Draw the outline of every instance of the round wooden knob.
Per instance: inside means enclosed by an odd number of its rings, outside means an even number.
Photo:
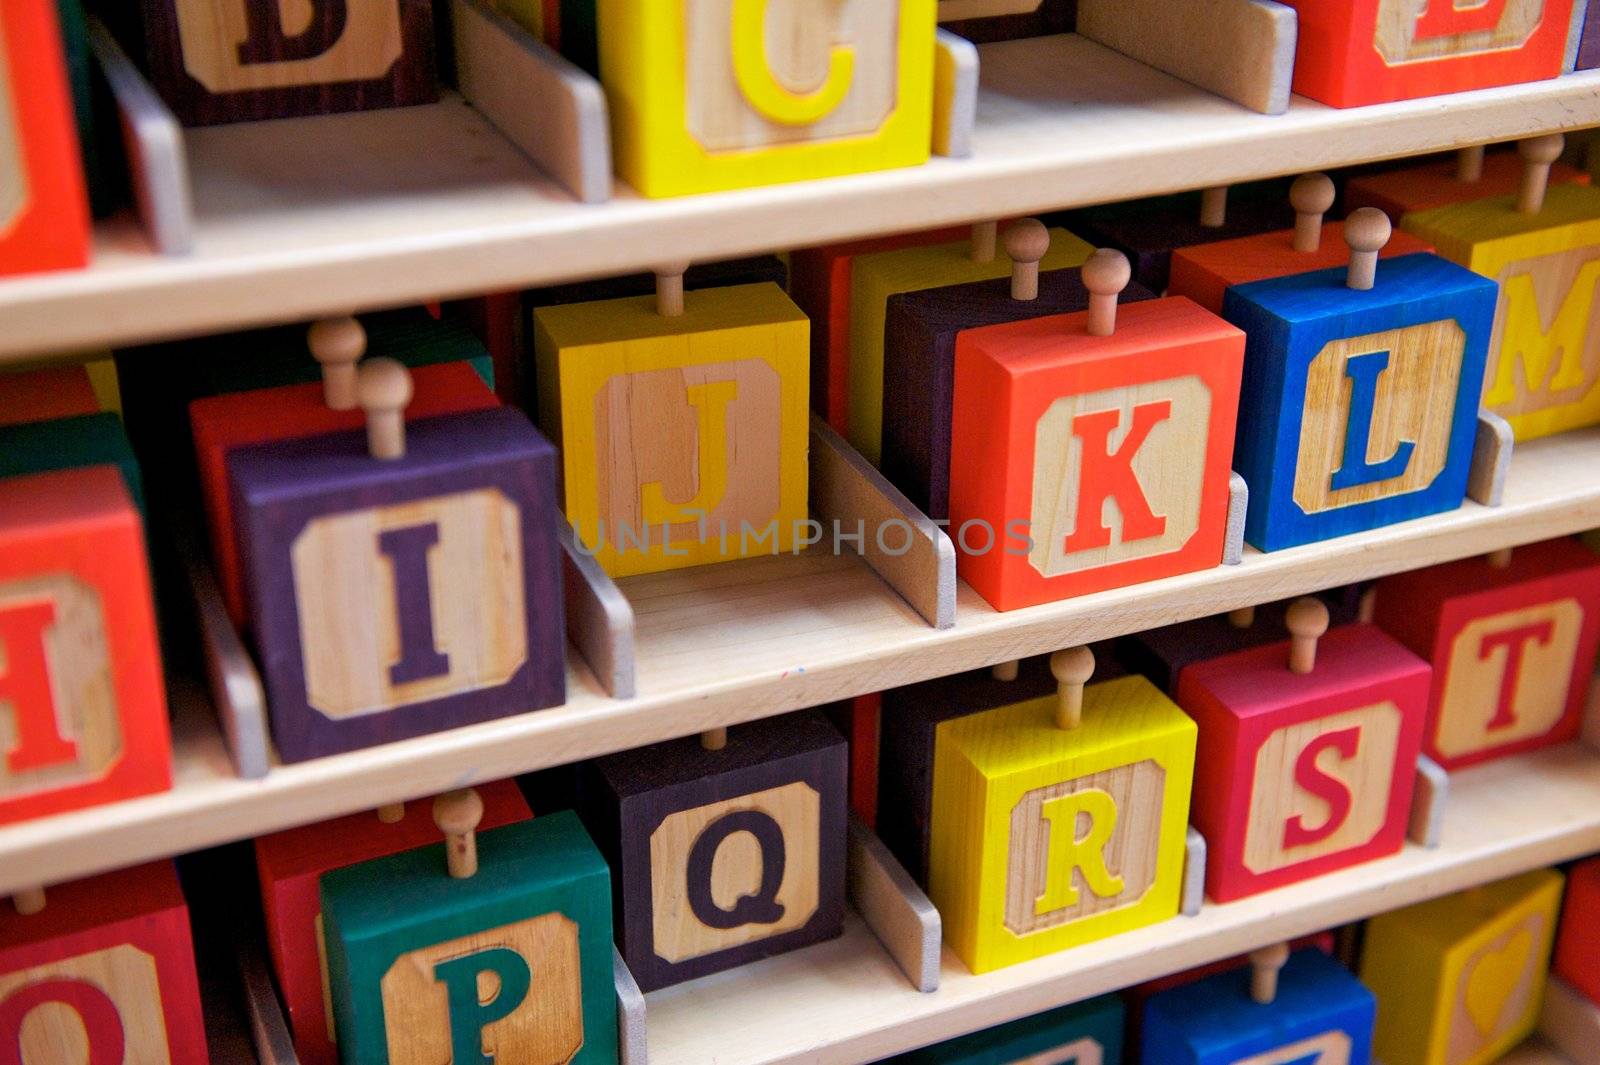
[[[974,223],[972,227],[969,246],[969,258],[971,262],[984,263],[993,261],[996,256],[998,228],[998,222],[992,220]]]
[[[1457,153],[1456,180],[1462,183],[1474,184],[1482,180],[1486,153],[1484,144],[1460,148]]]
[[[1019,660],[1011,660],[998,663],[991,667],[991,676],[997,681],[1008,683],[1016,680],[1019,674],[1020,664]]]
[[[701,734],[701,742],[703,749],[710,751],[721,751],[727,746],[728,738],[728,730],[725,726],[707,730]]]
[[[1487,557],[1488,564],[1494,569],[1503,570],[1510,567],[1513,556],[1513,548],[1507,547],[1492,551]]]
[[[1524,167],[1518,202],[1518,212],[1525,214],[1537,214],[1542,210],[1547,191],[1551,167],[1564,151],[1565,139],[1562,134],[1557,133],[1526,139],[1519,142],[1518,151],[1524,163]]]
[[[1291,637],[1289,669],[1295,674],[1308,674],[1314,669],[1317,649],[1317,642],[1326,632],[1330,623],[1328,608],[1321,600],[1314,597],[1304,597],[1294,601],[1287,610],[1286,625]]]
[[[1081,267],[1082,281],[1090,293],[1087,332],[1093,336],[1112,336],[1115,330],[1118,297],[1132,279],[1132,268],[1126,256],[1121,252],[1111,249],[1097,249]]]
[[[1011,295],[1014,300],[1030,301],[1038,297],[1040,262],[1049,251],[1050,235],[1044,224],[1037,219],[1027,218],[1019,221],[1008,227],[1005,236],[1006,253],[1012,262]]]
[[[1250,995],[1253,1001],[1259,1004],[1271,1004],[1277,997],[1280,973],[1291,953],[1287,944],[1280,943],[1251,952],[1250,959],[1252,970]]]
[[[1059,728],[1070,730],[1078,727],[1081,720],[1084,687],[1092,677],[1095,669],[1095,660],[1092,650],[1085,645],[1055,652],[1050,659],[1051,672],[1057,682],[1057,692],[1056,723]]]
[[[41,912],[46,904],[46,896],[43,888],[27,888],[17,890],[12,899],[13,905],[17,913],[24,916],[30,916]]]
[[[1253,626],[1256,615],[1256,608],[1252,606],[1246,606],[1230,611],[1227,616],[1231,626],[1241,630],[1248,629]]]
[[[369,454],[378,459],[397,459],[405,455],[405,432],[404,411],[414,395],[410,371],[401,363],[388,357],[377,357],[365,361],[360,367],[358,377],[358,397],[367,419]]]
[[[376,814],[381,823],[388,824],[396,824],[404,820],[405,814],[405,804],[402,802],[383,805],[377,808]]]
[[[325,405],[332,410],[353,410],[357,405],[356,367],[367,349],[367,337],[363,325],[354,316],[317,321],[308,328],[307,343],[311,354],[321,366]]]
[[[446,839],[448,871],[452,878],[465,879],[476,874],[478,866],[475,833],[483,817],[484,806],[481,798],[475,789],[467,788],[440,795],[434,800],[433,813],[435,823]]]
[[[1319,250],[1324,217],[1334,203],[1336,192],[1333,182],[1326,174],[1314,173],[1300,176],[1293,184],[1290,191],[1290,203],[1296,214],[1296,221],[1293,244],[1294,250],[1302,252],[1314,252]]]
[[[1201,199],[1200,224],[1208,228],[1220,228],[1226,224],[1228,189],[1227,185],[1203,189]]]
[[[690,265],[688,261],[676,261],[655,267],[657,310],[662,317],[676,317],[685,314],[684,277]]]
[[[1351,213],[1344,224],[1344,236],[1350,251],[1350,258],[1347,284],[1350,289],[1363,291],[1373,289],[1379,254],[1392,235],[1392,223],[1384,212],[1376,208],[1364,207]]]

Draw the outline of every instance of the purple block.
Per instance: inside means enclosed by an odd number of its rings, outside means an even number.
[[[1210,228],[1199,223],[1200,194],[1188,194],[1094,208],[1072,214],[1067,224],[1071,231],[1093,244],[1122,251],[1131,259],[1134,280],[1157,294],[1164,293],[1169,283],[1171,254],[1175,249],[1290,228],[1295,224],[1295,216],[1284,192],[1255,188],[1235,188],[1230,191],[1224,225]]]
[[[1587,5],[1580,30],[1580,39],[1576,57],[1575,69],[1580,70],[1594,69],[1600,66],[1600,0],[1587,0]]]
[[[295,762],[560,704],[565,700],[565,635],[555,497],[555,450],[518,410],[503,408],[416,421],[408,425],[405,457],[383,461],[368,456],[365,432],[347,432],[236,449],[227,459],[274,739],[284,762]]]

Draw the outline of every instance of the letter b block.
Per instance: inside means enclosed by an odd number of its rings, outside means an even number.
[[[838,936],[843,916],[847,754],[845,742],[820,714],[807,712],[730,728],[726,747],[712,752],[693,737],[601,759],[587,767],[583,780],[583,813],[614,869],[619,947],[640,987],[648,991]]]
[[[982,973],[1166,919],[1178,913],[1196,736],[1194,723],[1143,677],[1128,677],[1086,687],[1080,726],[1069,731],[1055,726],[1056,697],[1052,695],[950,720],[939,727],[935,755],[929,894],[941,912],[947,941],[974,973]]]

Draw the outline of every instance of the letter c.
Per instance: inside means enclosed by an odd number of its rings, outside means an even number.
[[[766,18],[770,0],[733,0],[732,46],[734,70],[739,89],[752,107],[768,120],[784,125],[803,126],[817,122],[838,108],[853,86],[854,49],[848,46],[833,46],[830,51],[828,72],[820,86],[811,92],[795,93],[775,79],[768,62],[766,44]]]

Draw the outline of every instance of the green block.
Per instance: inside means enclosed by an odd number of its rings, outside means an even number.
[[[1065,1006],[902,1055],[886,1065],[1014,1065],[1019,1062],[1045,1061],[1070,1065],[1120,1065],[1123,1055],[1124,1006],[1117,995],[1109,995],[1079,1003]]]
[[[574,813],[563,812],[477,834],[479,872],[459,881],[448,876],[443,843],[329,872],[321,878],[321,900],[331,992],[342,1061],[347,1065],[389,1065],[389,1023],[406,1026],[393,1034],[407,1049],[407,1061],[450,1061],[460,1065],[515,1065],[539,1059],[580,1065],[615,1065],[618,1059],[609,869]],[[481,1002],[482,975],[492,974],[493,998]]]
[[[100,465],[117,465],[121,471],[134,503],[143,517],[145,510],[145,499],[140,468],[120,418],[115,413],[104,412],[0,427],[0,478]]]

